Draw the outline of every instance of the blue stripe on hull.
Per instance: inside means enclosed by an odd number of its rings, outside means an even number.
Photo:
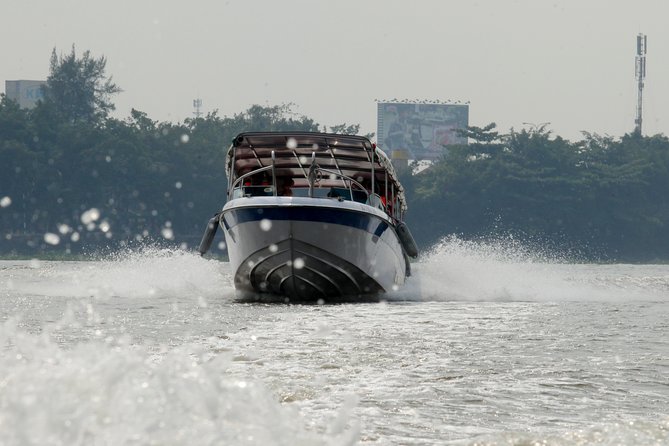
[[[387,222],[376,216],[359,212],[337,209],[318,207],[264,207],[262,208],[238,208],[225,211],[223,218],[224,228],[228,230],[241,223],[256,221],[267,219],[271,221],[279,220],[308,221],[323,223],[337,224],[364,230],[376,236],[380,237],[389,226]]]

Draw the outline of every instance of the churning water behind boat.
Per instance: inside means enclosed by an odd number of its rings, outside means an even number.
[[[389,445],[402,444],[669,444],[669,438],[669,265],[584,265],[567,263],[514,246],[473,244],[450,239],[416,264],[407,285],[380,303],[328,305],[245,304],[236,302],[227,264],[179,251],[151,249],[85,262],[0,261],[1,328],[0,444],[291,444],[324,445],[359,444]]]

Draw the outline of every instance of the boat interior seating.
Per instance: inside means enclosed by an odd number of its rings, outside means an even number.
[[[273,196],[273,187],[266,185],[247,185],[243,187],[243,195],[247,197],[262,196]]]

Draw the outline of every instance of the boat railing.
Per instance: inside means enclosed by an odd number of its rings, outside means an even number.
[[[336,198],[342,201],[346,200],[364,203],[384,211],[388,211],[381,198],[378,194],[369,192],[360,182],[349,176],[337,171],[320,167],[312,159],[312,164],[307,175],[307,179],[309,187],[309,197],[313,197],[314,186],[326,176],[328,180],[341,181],[343,187],[331,186],[327,198]],[[244,174],[235,179],[229,190],[230,198],[236,198],[256,196],[277,196],[277,176],[274,157],[272,157],[272,165],[261,167]],[[252,178],[257,179],[260,174],[262,179],[259,185],[257,181],[244,184]],[[270,174],[262,176],[265,172]]]
[[[232,194],[233,198],[237,198],[241,196],[268,195],[276,196],[276,186],[275,188],[276,181],[274,173],[275,173],[273,165],[262,167],[243,174],[234,181],[228,193]],[[244,184],[245,180],[249,179],[267,171],[272,171],[272,184],[252,184],[246,185]],[[247,191],[251,193],[246,194]]]
[[[315,175],[314,180],[317,181],[318,176],[322,177],[322,174],[326,174],[330,180],[336,180],[338,179],[342,181],[344,188],[339,188],[331,187],[329,198],[347,198],[337,194],[338,190],[344,190],[348,192],[348,197],[352,201],[367,202],[369,199],[369,193],[362,184],[353,178],[336,171],[319,167],[316,167],[314,171]],[[359,199],[355,199],[355,192],[361,192]],[[310,181],[310,187],[313,191],[313,185]]]

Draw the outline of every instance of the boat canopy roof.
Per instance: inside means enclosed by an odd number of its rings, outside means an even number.
[[[387,173],[388,187],[394,186],[394,195],[400,202],[403,211],[407,208],[404,190],[387,155],[367,138],[362,136],[304,132],[249,132],[240,134],[234,138],[226,156],[226,173],[232,181],[240,176],[257,169],[269,166],[273,163],[278,176],[289,176],[296,180],[296,184],[300,184],[302,179],[307,180],[312,158],[319,168],[332,171],[360,182],[370,181],[373,173],[375,183],[383,190]],[[274,160],[271,158],[274,151]]]

